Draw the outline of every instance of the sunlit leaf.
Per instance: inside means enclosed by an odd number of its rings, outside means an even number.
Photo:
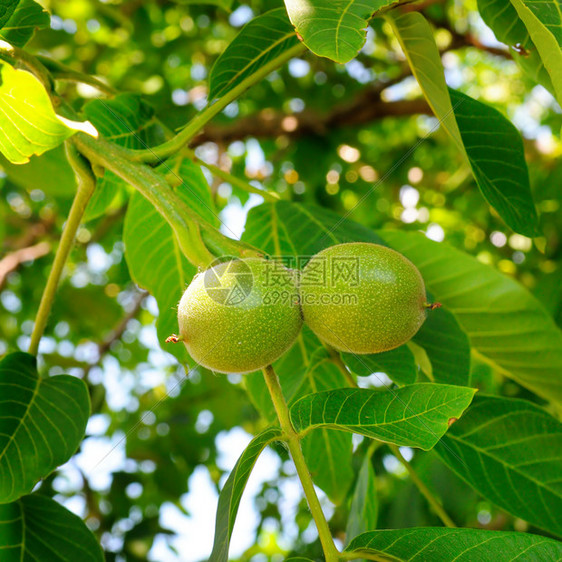
[[[23,164],[29,161],[29,157],[34,154],[38,155],[61,144],[65,140],[80,130],[94,134],[98,134],[90,123],[79,123],[67,120],[57,116],[54,111],[48,95],[40,81],[32,74],[24,70],[16,69],[6,63],[0,62],[0,150],[8,160],[16,164]]]
[[[555,96],[555,91],[549,74],[524,24],[519,17],[514,7],[503,0],[478,0],[478,9],[483,20],[492,30],[498,40],[512,47],[510,51],[516,63],[536,82],[542,85]]]
[[[345,550],[349,552],[353,552],[377,555],[393,561],[428,560],[435,562],[449,562],[453,560],[493,560],[499,562],[546,560],[558,560],[562,555],[562,544],[547,538],[526,533],[489,531],[480,529],[425,528],[389,529],[367,532],[355,538]]]
[[[61,562],[102,562],[104,558],[101,548],[94,536],[81,519],[50,498],[42,495],[27,495],[12,503],[0,505],[0,548],[2,562],[38,561]]]
[[[367,27],[370,19],[379,11],[399,2],[399,0],[284,0],[291,21],[306,46],[317,55],[329,58],[337,62],[344,63],[354,58],[365,43]]]
[[[220,493],[217,511],[213,549],[208,562],[227,562],[230,540],[236,517],[241,497],[254,465],[264,448],[272,442],[278,440],[282,433],[278,428],[269,428],[253,439],[238,460]]]
[[[239,84],[246,78],[287,50],[299,44],[298,40],[284,8],[279,8],[270,11],[251,20],[228,46],[215,63],[210,74],[210,86],[209,99],[220,97]]]
[[[0,362],[0,503],[11,502],[29,492],[37,482],[69,459],[74,453],[83,437],[90,411],[89,395],[84,381],[68,375],[62,375],[41,379],[36,371],[36,358],[20,351],[6,356]]]
[[[562,10],[559,0],[511,0],[511,4],[515,7],[519,16],[524,23],[550,76],[558,100],[562,105]]]
[[[546,399],[562,403],[562,334],[552,319],[533,295],[517,282],[474,258],[445,244],[431,241],[422,234],[386,230],[378,232],[394,249],[402,253],[418,267],[430,292],[452,312],[469,338],[472,347],[500,371]]]
[[[477,396],[473,404],[437,446],[435,450],[446,463],[451,468],[482,495],[510,513],[562,537],[562,521],[559,515],[562,511],[562,424],[542,409],[527,401],[489,396]]]
[[[322,427],[357,433],[386,442],[429,450],[437,443],[447,430],[452,420],[459,418],[470,403],[475,391],[469,388],[429,383],[420,383],[386,391],[346,388],[311,394],[297,400],[290,409],[291,419],[297,431],[309,430]]]

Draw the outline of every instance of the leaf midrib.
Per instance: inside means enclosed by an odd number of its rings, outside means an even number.
[[[15,438],[18,433],[25,423],[26,419],[29,415],[30,410],[35,401],[41,383],[41,379],[38,377],[33,377],[33,373],[28,371],[28,372],[31,377],[36,379],[35,386],[31,398],[23,415],[22,415],[17,427],[8,440],[7,444],[1,452],[0,450],[0,462],[4,456],[7,452]],[[21,374],[16,371],[11,369],[4,369],[5,372],[12,372],[17,375]]]

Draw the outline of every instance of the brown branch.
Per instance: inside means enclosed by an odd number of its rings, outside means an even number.
[[[431,114],[430,108],[424,99],[403,100],[392,102],[384,102],[376,95],[374,100],[369,96],[360,95],[354,103],[338,106],[331,112],[325,115],[320,115],[312,110],[294,114],[279,113],[266,109],[257,114],[251,115],[240,119],[231,125],[222,126],[210,125],[199,135],[194,140],[193,144],[197,145],[210,141],[218,143],[229,142],[249,137],[260,138],[273,138],[283,135],[293,138],[315,135],[324,135],[335,128],[352,127],[389,117],[409,116],[419,114]]]
[[[5,256],[0,262],[0,290],[2,289],[6,281],[8,275],[19,268],[23,263],[31,261],[47,255],[51,249],[50,243],[44,241],[33,245],[19,249]]]
[[[473,47],[486,52],[495,56],[498,56],[510,60],[513,58],[509,50],[504,48],[488,46],[480,42],[478,38],[470,33],[463,34],[458,32],[450,26],[440,23],[439,26],[444,28],[451,33],[452,41],[447,50],[453,50],[466,47]]]

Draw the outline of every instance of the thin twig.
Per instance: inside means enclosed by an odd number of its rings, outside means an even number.
[[[393,453],[401,462],[408,472],[412,480],[420,492],[424,496],[435,512],[445,525],[450,528],[456,528],[455,524],[446,512],[440,502],[423,482],[415,471],[411,464],[405,459],[396,445],[388,444]]]

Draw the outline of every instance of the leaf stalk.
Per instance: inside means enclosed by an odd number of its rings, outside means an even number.
[[[262,189],[256,187],[250,183],[243,180],[235,176],[215,165],[207,163],[196,155],[195,152],[187,148],[184,148],[184,153],[190,158],[206,168],[215,176],[247,192],[260,195],[266,202],[274,202],[279,201],[280,198],[277,193],[272,192]]]
[[[282,430],[287,437],[286,441],[298,474],[313,518],[317,527],[326,562],[337,562],[342,555],[335,547],[327,521],[324,515],[317,495],[314,488],[313,482],[300,445],[300,438],[293,426],[291,421],[288,407],[282,392],[278,377],[271,364],[263,369],[264,378],[274,405]]]
[[[96,186],[96,181],[88,166],[70,145],[66,143],[68,160],[74,171],[78,184],[77,191],[68,216],[48,279],[43,292],[30,340],[29,353],[33,355],[37,355],[40,341],[45,329],[56,291],[60,281],[64,267],[75,239],[76,234],[87,206]]]
[[[388,444],[393,453],[400,461],[409,473],[410,477],[420,492],[426,499],[435,512],[444,524],[446,526],[450,528],[456,528],[455,524],[446,512],[438,499],[433,494],[420,478],[410,463],[405,459],[396,445]]]
[[[155,147],[141,150],[129,151],[133,160],[154,164],[179,151],[186,146],[207,123],[227,106],[239,97],[245,90],[265,78],[273,71],[294,57],[305,51],[305,46],[299,43],[272,60],[257,71],[249,76],[214,103],[209,104],[202,112],[197,115],[177,134],[171,139]]]

